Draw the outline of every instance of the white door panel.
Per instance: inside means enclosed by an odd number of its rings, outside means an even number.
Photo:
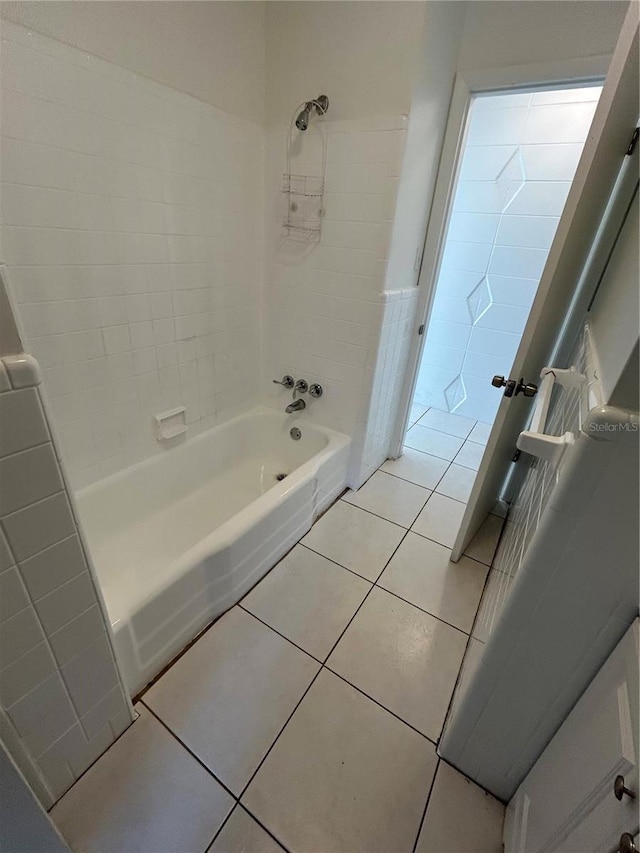
[[[620,802],[614,795],[614,780],[618,774],[624,776],[626,787],[638,792],[638,620],[605,663],[520,786],[509,807],[515,824],[506,844],[507,853],[603,853],[615,850],[622,832],[636,833],[638,827],[638,802],[625,795]]]

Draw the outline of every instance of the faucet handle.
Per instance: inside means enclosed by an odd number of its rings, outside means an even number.
[[[293,395],[293,399],[297,398],[296,397],[296,393],[298,392],[302,394],[307,392],[309,387],[307,381],[303,379],[299,379],[295,384]]]
[[[272,379],[273,383],[281,385],[286,388],[290,389],[294,387],[295,381],[291,375],[284,375],[282,380]]]

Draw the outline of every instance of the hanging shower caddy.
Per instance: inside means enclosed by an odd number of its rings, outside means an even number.
[[[290,123],[286,146],[287,171],[283,175],[282,189],[284,212],[282,222],[282,238],[313,245],[320,241],[322,219],[324,215],[324,199],[327,152],[327,134],[326,113],[329,101],[325,96],[319,96],[316,100],[301,103],[295,110]],[[322,143],[322,152],[321,175],[303,174],[294,174],[291,170],[291,153],[294,122],[300,133],[305,132],[309,125],[310,117],[313,112],[317,113],[323,121],[323,125],[318,129]],[[299,107],[303,107],[302,111],[298,114]]]

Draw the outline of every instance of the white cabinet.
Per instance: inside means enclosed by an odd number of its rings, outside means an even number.
[[[638,794],[639,661],[638,646],[640,620],[636,620],[607,660],[519,787],[508,807],[505,825],[505,853],[611,853],[617,851],[621,833],[638,833],[638,809],[640,798],[633,799],[625,794],[619,801],[614,794],[614,781],[618,775],[623,776],[627,787]],[[615,571],[615,562],[609,569]]]

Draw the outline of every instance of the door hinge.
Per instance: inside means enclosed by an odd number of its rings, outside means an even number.
[[[425,330],[425,324],[421,324],[419,327],[418,332],[418,336],[423,335],[423,334]]]
[[[512,458],[512,462],[517,462],[519,459],[521,455],[521,451],[520,449],[516,449]]]
[[[636,127],[634,131],[628,148],[626,152],[628,156],[632,155],[636,147],[640,133],[640,127]]]

